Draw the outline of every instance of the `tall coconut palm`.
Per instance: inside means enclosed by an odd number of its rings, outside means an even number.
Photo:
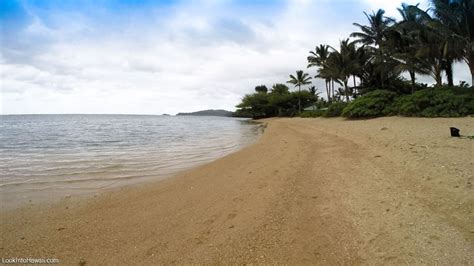
[[[437,85],[442,85],[442,74],[444,58],[444,45],[443,38],[438,31],[429,28],[425,28],[420,32],[419,36],[419,40],[421,44],[417,52],[417,56],[421,58],[430,66],[429,70],[429,74],[434,78]]]
[[[430,67],[429,71],[431,76],[435,79],[437,85],[442,85],[442,70],[446,72],[448,79],[448,84],[453,86],[453,77],[452,66],[453,62],[460,61],[465,53],[463,49],[464,44],[451,28],[453,23],[447,21],[447,18],[441,18],[441,16],[447,16],[446,14],[450,12],[450,5],[444,0],[440,0],[437,4],[438,8],[443,8],[447,9],[440,12],[435,12],[434,18],[430,16],[427,11],[417,10],[420,14],[420,23],[421,27],[417,30],[416,38],[418,42],[418,46],[416,56],[423,59]]]
[[[372,55],[370,60],[374,64],[373,73],[377,75],[377,79],[380,81],[380,85],[383,89],[385,85],[385,80],[388,80],[388,76],[392,69],[394,64],[391,57],[392,50],[387,47],[387,39],[395,20],[385,16],[385,11],[380,8],[377,12],[373,12],[371,15],[365,14],[369,23],[367,26],[356,23],[352,23],[362,31],[352,33],[350,37],[355,37],[357,43],[361,43],[366,46],[370,47],[370,51]]]
[[[443,63],[443,68],[446,74],[447,79],[449,87],[454,85],[453,77],[454,77],[453,69],[453,65],[455,62],[459,62],[463,60],[463,57],[465,53],[463,49],[464,49],[463,44],[458,37],[448,30],[445,30],[443,36],[443,54],[444,58]]]
[[[474,86],[474,0],[431,0],[435,17],[439,20],[441,25],[449,29],[449,31],[443,30],[445,39],[445,49],[446,71],[449,83],[452,83],[452,62],[456,61],[460,59],[465,61],[468,65],[471,73],[472,83],[471,85]]]
[[[310,51],[310,56],[307,57],[308,64],[308,68],[316,66],[317,67],[323,68],[326,66],[328,58],[330,54],[329,46],[327,45],[323,45],[321,44],[315,48],[315,51]],[[318,70],[318,75],[317,73],[316,77],[322,78],[325,80],[326,94],[327,92],[328,101],[331,101],[330,87],[331,77],[326,75],[325,75]]]
[[[329,47],[330,46],[321,44],[315,48],[315,51],[310,51],[310,56],[307,57],[308,63],[308,67],[312,67],[315,66],[319,67],[324,65],[325,64],[330,53]]]
[[[424,27],[424,22],[429,16],[416,5],[412,5],[402,4],[401,8],[397,8],[402,18],[403,19],[393,27],[393,34],[391,34],[391,48],[395,51],[393,55],[394,59],[398,61],[397,68],[402,72],[408,72],[410,76],[412,88],[412,92],[414,91],[416,84],[416,74],[428,75],[430,67],[422,59],[417,56],[416,52],[419,48],[418,35],[421,28]]]
[[[333,56],[334,57],[335,56],[334,52],[330,52],[329,56],[324,66],[318,69],[316,77],[326,79],[324,80],[329,80],[328,87],[329,94],[330,96],[328,100],[333,101],[335,93],[335,83],[340,83],[339,78],[339,71],[338,67],[334,62]]]
[[[363,25],[356,23],[352,24],[360,28],[361,32],[355,32],[350,35],[358,40],[356,41],[366,45],[373,45],[378,48],[382,43],[386,37],[386,33],[390,26],[394,24],[395,20],[391,18],[384,16],[385,12],[383,9],[379,9],[377,12],[373,12],[370,16],[365,11],[364,13],[367,18],[369,22],[368,26]]]
[[[350,39],[346,39],[341,41],[339,50],[331,47],[333,51],[328,59],[327,65],[330,70],[330,75],[333,75],[339,83],[343,85],[344,93],[346,97],[346,101],[349,101],[349,96],[352,94],[349,88],[348,84],[350,76],[358,71],[358,61],[356,55],[355,43],[348,40]]]
[[[309,76],[309,74],[301,70],[297,70],[299,71],[296,71],[296,76],[292,75],[289,75],[290,78],[291,79],[286,82],[292,84],[296,87],[298,87],[298,97],[299,113],[301,113],[301,96],[300,98],[301,90],[301,86],[311,84],[311,81],[309,80],[313,79]]]
[[[461,18],[459,21],[459,25],[460,31],[459,33],[462,37],[464,45],[464,52],[463,59],[468,65],[470,69],[472,82],[471,85],[474,89],[474,0],[462,0],[458,2],[459,4],[459,13],[461,13]]]
[[[348,39],[345,43],[344,52],[348,58],[348,59],[350,63],[350,70],[352,77],[353,84],[352,91],[355,92],[357,88],[356,77],[360,75],[361,71],[362,66],[363,67],[364,63],[360,61],[361,56],[363,56],[363,47],[357,47],[355,42],[348,42]]]

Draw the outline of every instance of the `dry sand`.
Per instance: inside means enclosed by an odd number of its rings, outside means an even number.
[[[1,257],[59,258],[62,263],[77,264],[81,261],[88,264],[215,263],[366,264],[436,264],[453,265],[474,263],[474,192],[474,140],[448,137],[450,125],[461,128],[461,133],[474,134],[474,118],[446,119],[429,119],[392,117],[360,121],[345,121],[341,119],[274,119],[265,121],[268,125],[264,135],[256,144],[206,165],[167,180],[107,193],[88,199],[69,198],[53,205],[35,204],[1,214]]]

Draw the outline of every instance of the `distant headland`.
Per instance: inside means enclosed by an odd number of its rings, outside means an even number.
[[[211,109],[207,110],[205,110],[193,112],[185,113],[178,113],[177,116],[213,116],[230,117],[234,116],[234,113],[232,112],[220,109],[217,110]]]

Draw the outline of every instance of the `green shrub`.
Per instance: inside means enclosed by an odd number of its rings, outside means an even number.
[[[316,110],[314,111],[303,111],[300,115],[300,117],[304,118],[315,117],[320,117],[324,115],[325,113],[325,111],[323,110]]]
[[[469,88],[451,87],[444,86],[421,90],[409,95],[406,95],[398,98],[395,105],[397,111],[400,115],[409,116],[434,117],[456,117],[474,114],[474,90]]]
[[[396,113],[396,109],[393,105],[394,100],[397,95],[395,92],[384,90],[375,90],[364,95],[356,99],[350,103],[344,108],[342,112],[342,116],[353,118],[376,117],[388,115],[392,115]]]
[[[341,116],[343,110],[347,105],[347,103],[341,102],[334,102],[329,105],[327,110],[326,111],[323,115],[325,117],[336,117]]]

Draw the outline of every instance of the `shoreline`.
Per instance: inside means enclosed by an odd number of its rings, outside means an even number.
[[[473,140],[448,138],[450,125],[457,125],[465,135],[474,133],[474,118],[439,118],[431,119],[390,117],[361,121],[345,121],[341,119],[267,119],[256,121],[268,125],[257,142],[231,154],[164,180],[123,188],[86,199],[65,199],[54,205],[34,205],[2,213],[2,257],[54,257],[65,263],[78,263],[82,260],[92,264],[134,262],[143,263],[308,263],[334,264],[411,263],[469,264],[474,259],[474,236],[472,227],[474,199],[472,188],[474,165],[468,159],[472,152]]]
[[[252,121],[245,122],[241,121],[247,125],[252,124],[251,129],[242,133],[240,138],[230,138],[225,144],[214,141],[213,147],[195,147],[186,151],[179,151],[179,148],[174,150],[174,157],[167,156],[166,151],[152,150],[145,156],[141,158],[134,158],[130,156],[124,160],[113,154],[104,156],[104,161],[94,165],[90,164],[83,174],[78,170],[71,170],[73,178],[63,178],[70,173],[61,172],[59,177],[51,178],[39,170],[39,175],[44,175],[46,180],[30,179],[27,175],[25,183],[19,179],[11,181],[6,181],[0,185],[0,196],[2,200],[0,207],[0,212],[19,208],[29,205],[47,204],[51,205],[66,198],[87,198],[123,188],[132,187],[142,184],[153,183],[164,180],[209,163],[229,154],[236,152],[256,142],[261,137],[263,130],[262,126]],[[143,159],[151,161],[146,167],[154,170],[148,170],[128,167],[127,163],[140,163]],[[113,166],[113,169],[104,170],[100,163],[107,163]],[[86,167],[79,163],[74,162],[71,158],[70,167]],[[48,163],[62,169],[68,169],[61,163],[53,164],[50,160]],[[145,150],[141,147],[136,147],[136,151]],[[201,154],[198,156],[190,157],[189,154]],[[18,171],[12,175],[22,175]],[[115,171],[118,167],[122,171]],[[55,176],[54,172],[48,175]],[[119,147],[114,148],[119,151]],[[6,176],[9,176],[7,171]]]

